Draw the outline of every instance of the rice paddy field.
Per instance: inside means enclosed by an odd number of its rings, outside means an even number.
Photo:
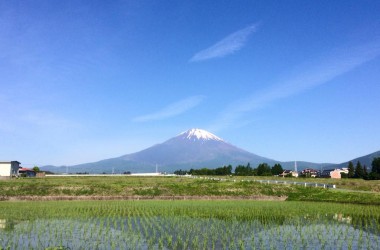
[[[380,249],[380,207],[371,205],[342,204],[321,202],[273,201],[261,201],[239,200],[231,201],[205,200],[177,201],[152,200],[148,201],[0,201],[0,249]]]
[[[225,177],[224,180],[219,179],[168,177],[138,177],[117,176],[113,177],[70,177],[24,178],[0,181],[0,250],[7,249],[380,249],[380,182],[376,181],[315,179],[316,182],[325,182],[336,185],[337,189],[332,189],[294,185],[281,185],[261,183],[247,177]]]

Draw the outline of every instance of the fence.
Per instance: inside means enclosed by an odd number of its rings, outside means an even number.
[[[257,182],[265,184],[274,184],[301,185],[307,187],[315,187],[332,188],[336,188],[336,186],[337,185],[320,183],[306,182],[286,181],[287,180],[281,181],[283,180],[253,180],[255,179],[249,180],[243,180],[245,179],[239,181],[244,182]],[[212,180],[221,181],[231,181],[235,182],[239,180],[234,179],[230,179],[211,177],[203,177],[199,176],[185,175],[186,177]]]

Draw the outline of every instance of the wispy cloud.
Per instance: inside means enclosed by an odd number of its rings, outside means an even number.
[[[242,29],[237,31],[229,35],[210,47],[199,52],[194,55],[190,60],[190,62],[194,62],[206,60],[210,59],[215,58],[223,57],[227,55],[232,54],[241,49],[246,43],[250,35],[257,30],[258,24],[254,24]]]
[[[209,129],[213,131],[219,131],[233,126],[238,121],[248,113],[266,106],[276,101],[290,97],[317,86],[328,83],[335,78],[348,72],[379,56],[380,54],[380,41],[371,43],[356,47],[347,48],[335,51],[326,58],[315,63],[311,63],[309,67],[300,67],[297,71],[298,73],[271,87],[253,94],[242,100],[231,103],[212,124]]]
[[[192,96],[174,103],[173,103],[166,107],[154,113],[136,117],[132,121],[139,122],[143,122],[155,120],[160,120],[171,117],[179,115],[193,108],[201,103],[201,102],[204,98],[204,96],[199,95],[197,96]]]

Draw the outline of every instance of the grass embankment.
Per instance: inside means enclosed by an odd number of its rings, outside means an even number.
[[[282,197],[290,201],[323,201],[345,203],[350,203],[371,204],[380,205],[380,192],[369,193],[365,192],[344,192],[336,190],[311,187],[305,187],[293,185],[273,184],[263,184],[256,182],[241,181],[238,178],[235,183],[233,178],[227,181],[223,181],[174,177],[141,177],[121,176],[119,177],[65,177],[31,178],[16,179],[4,181],[0,181],[0,200],[21,199],[31,200],[46,199],[142,199],[228,199],[266,199]],[[361,180],[354,180],[355,185],[349,185],[360,189],[355,190],[371,189],[370,185],[378,186],[380,182],[361,182]],[[322,179],[321,181],[332,182],[331,180]],[[349,182],[341,182],[347,186]],[[339,180],[335,184],[339,186]],[[312,181],[319,181],[317,178]]]
[[[307,182],[320,183],[336,185],[337,189],[344,189],[356,191],[361,191],[376,192],[380,193],[380,180],[371,180],[371,181],[360,179],[351,179],[345,178],[341,179],[319,178],[284,178],[272,176],[268,177],[264,176],[253,176],[255,177],[247,176],[241,176],[239,177],[233,177],[239,180],[243,179],[246,180],[281,180],[301,182]]]

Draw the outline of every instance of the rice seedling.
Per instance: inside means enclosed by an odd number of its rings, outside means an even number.
[[[360,248],[378,249],[380,241],[379,221],[380,207],[368,206],[320,203],[231,201],[133,201],[89,202],[26,202],[29,208],[26,212],[23,207],[26,203],[0,203],[1,218],[13,225],[0,230],[0,249],[57,249],[61,248],[80,249],[294,249],[298,248],[307,249],[356,249]]]

